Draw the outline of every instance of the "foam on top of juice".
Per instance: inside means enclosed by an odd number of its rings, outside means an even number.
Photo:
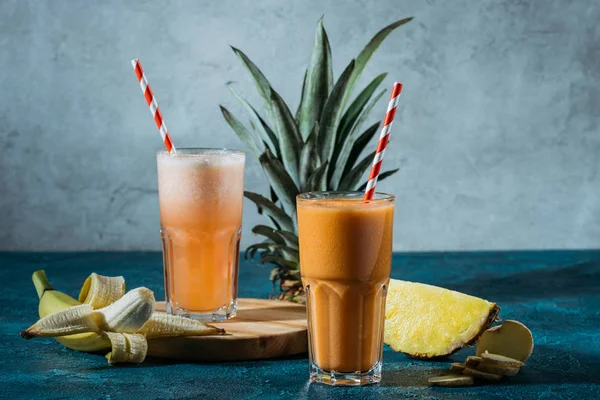
[[[216,165],[214,166],[237,164],[244,163],[245,159],[245,154],[240,151],[224,149],[179,149],[175,154],[162,151],[157,153],[157,158],[159,163],[172,163],[181,164],[183,166]]]
[[[243,189],[243,180],[245,155],[241,152],[234,152],[227,150],[203,150],[199,155],[197,150],[192,154],[182,152],[175,154],[170,154],[166,152],[157,153],[158,167],[159,198],[162,210],[169,206],[180,207],[184,204],[197,203],[216,203],[225,204],[231,201],[241,204]]]

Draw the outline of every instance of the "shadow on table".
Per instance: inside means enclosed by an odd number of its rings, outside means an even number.
[[[450,289],[490,299],[499,302],[504,300],[517,301],[545,298],[567,297],[575,295],[580,296],[591,294],[599,294],[600,270],[600,260],[591,261],[565,267],[548,269],[544,268],[526,271],[505,277],[499,277],[492,274],[480,274],[476,277],[447,286]]]
[[[558,346],[542,345],[536,345],[532,357],[524,368],[518,375],[511,379],[511,382],[522,384],[565,384],[569,383],[574,384],[581,383],[597,384],[600,383],[600,363],[597,362],[600,358],[600,354],[596,353],[584,353],[577,351],[571,351],[567,349],[562,349]]]
[[[570,384],[600,384],[600,366],[598,362],[600,354],[594,353],[585,353],[563,349],[559,346],[536,345],[531,359],[527,361],[526,365],[518,375],[493,384],[496,385],[537,385]],[[385,363],[381,386],[394,387],[424,387],[429,386],[428,381],[430,377],[439,376],[448,374],[448,367],[452,359],[446,363],[428,364],[431,362],[424,362],[403,368],[402,361],[396,363],[402,367],[394,370],[386,370]],[[486,383],[481,381],[482,385]]]
[[[250,368],[260,368],[264,367],[266,362],[279,362],[299,360],[307,361],[307,353],[297,355],[261,360],[233,361],[223,362],[199,362],[180,360],[174,360],[151,357],[146,358],[142,364],[137,365],[133,365],[124,364],[119,367],[130,368],[151,368],[175,365],[187,365],[191,364],[204,365],[212,365],[217,364],[224,366]],[[102,366],[86,368],[86,370],[93,371],[98,371],[113,367],[107,364]]]

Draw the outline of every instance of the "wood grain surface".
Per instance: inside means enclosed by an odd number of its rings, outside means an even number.
[[[307,352],[307,330],[305,306],[281,301],[257,299],[238,299],[238,310],[236,318],[220,323],[211,323],[226,330],[226,335],[195,337],[184,337],[157,339],[149,341],[148,356],[189,361],[210,362],[252,360],[290,356]],[[157,311],[165,311],[165,302],[157,302]]]

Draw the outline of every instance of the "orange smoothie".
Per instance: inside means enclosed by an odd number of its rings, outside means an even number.
[[[333,193],[322,199],[303,199],[301,194],[297,202],[301,269],[303,283],[307,290],[308,299],[307,304],[311,358],[319,368],[326,371],[364,373],[374,368],[381,359],[383,344],[383,327],[386,291],[391,271],[392,241],[394,205],[392,196],[364,203],[362,199],[362,193],[342,196]]]
[[[163,242],[163,253],[165,269],[165,289],[168,305],[174,313],[207,315],[211,320],[211,314],[227,315],[223,319],[235,314],[235,304],[237,297],[237,284],[239,249],[239,241],[241,233],[244,165],[244,153],[214,149],[182,149],[176,154],[161,152],[157,154],[161,231]]]

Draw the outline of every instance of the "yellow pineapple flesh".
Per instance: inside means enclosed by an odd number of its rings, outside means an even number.
[[[496,304],[476,297],[434,286],[392,279],[389,285],[386,304],[385,319],[385,342],[394,350],[419,358],[430,358],[448,355],[464,347],[472,345],[477,339],[495,320],[500,309]]]

